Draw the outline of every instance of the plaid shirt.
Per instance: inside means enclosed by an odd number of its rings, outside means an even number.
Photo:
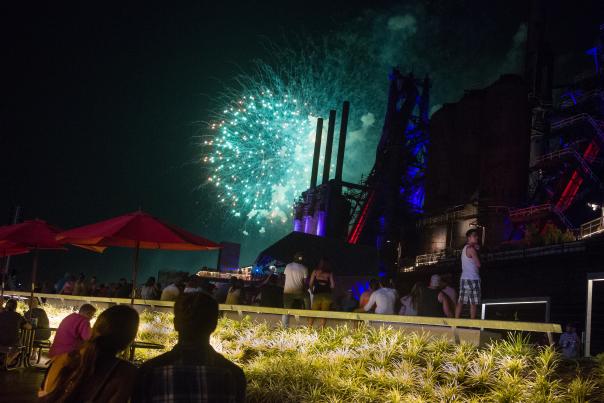
[[[197,402],[222,402],[235,403],[244,401],[246,383],[244,374],[240,368],[217,353],[209,346],[205,348],[201,347],[194,348],[177,345],[173,350],[143,364],[140,369],[132,402],[168,402],[172,403]]]

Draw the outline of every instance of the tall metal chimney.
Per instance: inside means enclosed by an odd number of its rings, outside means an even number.
[[[347,126],[349,114],[350,102],[344,100],[343,107],[340,128],[338,150],[337,157],[335,178],[336,182],[342,182],[343,165],[344,161],[345,147],[347,131]]]
[[[311,177],[310,188],[315,188],[317,184],[318,170],[320,155],[321,144],[322,136],[323,118],[318,118],[317,121],[314,152],[312,166]]]
[[[329,180],[331,157],[333,145],[334,130],[335,128],[336,110],[330,110],[329,116],[326,146],[324,161],[323,171],[322,184],[327,184]]]

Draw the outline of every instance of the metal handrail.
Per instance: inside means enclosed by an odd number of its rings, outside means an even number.
[[[401,324],[449,327],[456,331],[457,327],[481,329],[536,332],[549,334],[562,332],[560,324],[527,322],[445,318],[375,314],[295,309],[276,308],[253,306],[220,304],[219,309],[224,312],[249,313],[279,315],[291,315],[301,317],[356,321],[377,322],[388,324],[394,323]],[[33,295],[40,298],[70,300],[75,300],[85,302],[98,302],[122,304],[130,304],[130,298],[112,298],[85,296],[77,296],[54,294],[36,293]],[[141,299],[134,299],[134,305],[145,305],[152,308],[156,306],[172,307],[175,302],[167,301],[152,301]],[[7,295],[29,297],[30,292],[8,291]]]
[[[510,210],[510,214],[509,212],[510,217],[513,217],[525,215],[531,215],[545,211],[550,211],[552,206],[548,203],[540,205],[532,206],[524,208]]]
[[[588,237],[593,235],[604,231],[604,217],[599,217],[599,218],[592,220],[581,225],[580,230],[580,238]]]
[[[576,159],[581,166],[583,170],[592,180],[598,184],[601,189],[603,187],[602,183],[599,178],[591,169],[587,161],[574,149],[570,148],[566,148],[544,155],[536,160],[536,165],[543,162],[556,159],[562,157],[566,156],[570,156]]]
[[[551,130],[557,130],[562,128],[573,124],[578,122],[582,120],[586,120],[595,130],[598,136],[603,143],[604,141],[604,133],[598,122],[590,115],[586,113],[582,113],[580,114],[574,115],[570,117],[556,122],[551,125]]]
[[[474,218],[477,216],[477,212],[470,211],[464,210],[459,210],[461,211],[456,211],[444,213],[439,215],[424,218],[419,221],[419,226],[425,226],[434,225],[456,220]]]
[[[445,251],[438,251],[440,252],[428,253],[430,254],[417,255],[416,258],[416,266],[430,265],[436,263],[440,260],[445,257]]]

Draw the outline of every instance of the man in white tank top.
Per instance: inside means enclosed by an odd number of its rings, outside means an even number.
[[[478,233],[476,229],[471,229],[466,232],[467,242],[461,253],[462,274],[460,280],[459,299],[456,308],[455,317],[458,318],[460,317],[463,305],[470,305],[470,314],[472,319],[476,319],[477,307],[481,299],[481,290],[479,270],[481,265],[477,250],[478,244]]]

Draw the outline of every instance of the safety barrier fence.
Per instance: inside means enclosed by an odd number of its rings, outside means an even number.
[[[297,317],[338,320],[343,321],[408,325],[445,327],[452,330],[455,340],[458,340],[457,333],[458,328],[481,330],[485,329],[509,331],[516,331],[546,333],[550,341],[553,341],[553,333],[562,333],[561,325],[552,323],[544,323],[509,321],[469,319],[441,318],[433,317],[389,315],[365,313],[308,310],[300,309],[290,309],[240,305],[234,305],[220,304],[219,309],[223,312],[233,312],[242,316],[246,314],[283,315],[289,315]],[[130,298],[115,298],[35,293],[35,297],[58,300],[68,304],[70,300],[85,303],[130,304]],[[153,310],[157,307],[172,307],[175,302],[138,299],[134,299],[134,305],[138,307],[148,307]],[[30,297],[28,292],[22,292],[8,291],[6,296]]]

